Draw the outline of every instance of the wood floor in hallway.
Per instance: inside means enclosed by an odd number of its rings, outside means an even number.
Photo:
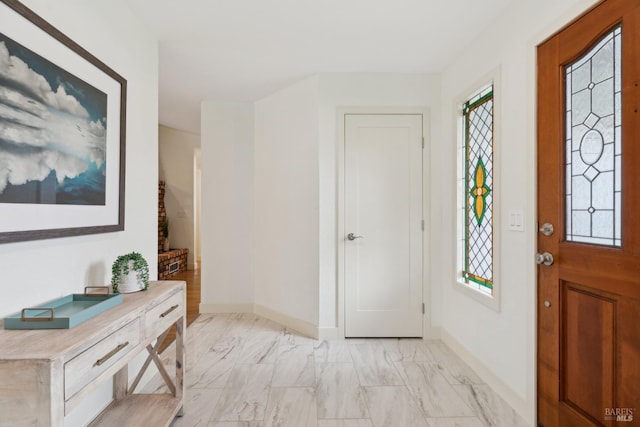
[[[201,269],[194,270],[188,270],[177,274],[169,279],[170,280],[185,281],[187,290],[187,301],[186,305],[187,313],[187,325],[191,325],[199,316],[199,307],[201,299]],[[175,339],[175,327],[172,327],[160,349],[161,354]]]

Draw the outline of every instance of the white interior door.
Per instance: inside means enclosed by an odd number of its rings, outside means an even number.
[[[345,336],[350,337],[423,337],[422,252],[422,182],[423,118],[421,114],[346,114],[345,119],[345,238]]]

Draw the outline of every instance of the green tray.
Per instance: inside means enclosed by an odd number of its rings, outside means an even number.
[[[53,300],[32,308],[24,308],[19,312],[4,318],[4,329],[69,329],[123,302],[121,294],[108,294],[109,287],[87,287],[84,294],[72,294]],[[88,292],[89,289],[99,289],[106,292],[98,293]]]

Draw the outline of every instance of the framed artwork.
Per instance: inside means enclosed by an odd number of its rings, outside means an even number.
[[[0,243],[83,235],[124,230],[126,103],[127,84],[124,78],[32,11],[16,0],[0,0]]]

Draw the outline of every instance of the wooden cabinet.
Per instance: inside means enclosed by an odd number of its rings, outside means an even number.
[[[64,416],[72,411],[89,394],[106,381],[114,381],[114,401],[94,420],[92,425],[141,425],[168,426],[176,415],[182,412],[184,389],[186,310],[186,284],[180,281],[152,281],[147,291],[124,295],[123,303],[71,329],[65,330],[4,330],[0,320],[0,427],[35,426],[64,426]],[[142,351],[149,355],[143,370],[152,362],[156,363],[172,394],[132,394],[129,386],[128,363]],[[176,324],[176,374],[170,374],[161,365],[154,343],[172,324]],[[133,388],[140,378],[135,378]]]

